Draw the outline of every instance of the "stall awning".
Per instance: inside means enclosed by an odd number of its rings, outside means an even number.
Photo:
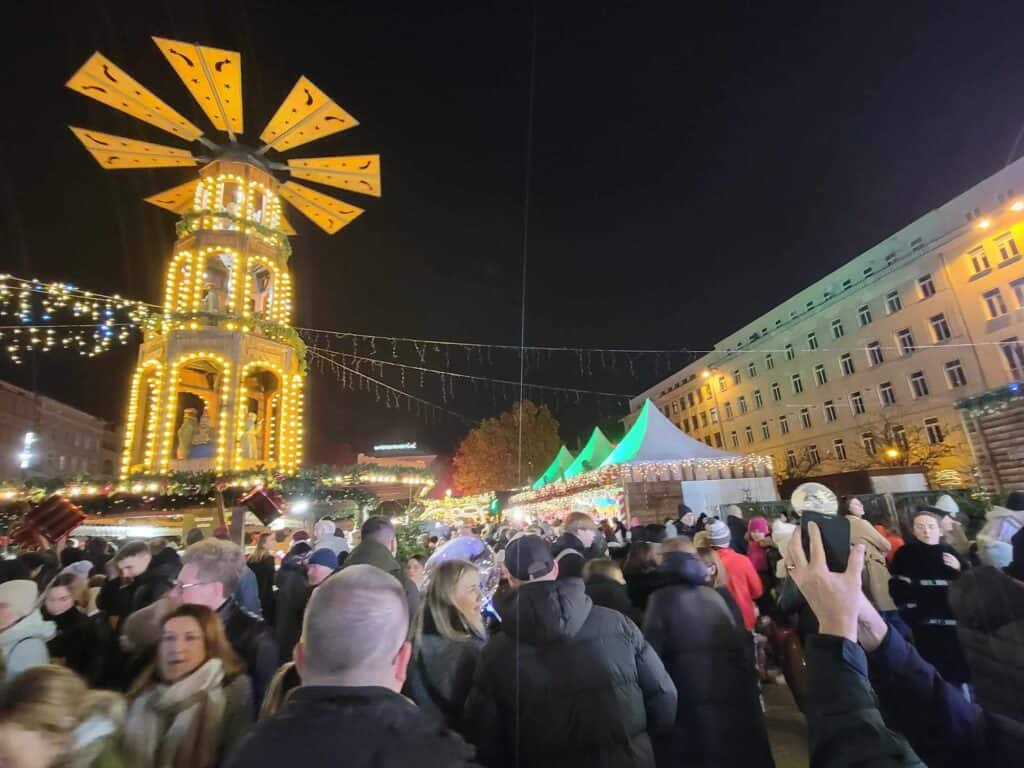
[[[601,466],[656,461],[684,461],[694,459],[742,459],[740,455],[718,450],[688,436],[680,430],[648,399],[644,404],[635,423],[619,444],[603,462]]]

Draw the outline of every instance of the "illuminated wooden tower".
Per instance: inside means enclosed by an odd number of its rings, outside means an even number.
[[[305,158],[279,163],[267,159],[268,150],[285,151],[359,124],[304,76],[300,78],[260,135],[263,144],[258,150],[238,143],[243,127],[241,56],[237,52],[156,38],[155,42],[214,126],[228,135],[229,143],[220,146],[202,135],[201,130],[97,52],[67,83],[68,87],[185,140],[200,142],[204,154],[73,127],[72,131],[105,170],[200,166],[198,178],[146,199],[181,216],[166,277],[163,310],[148,326],[131,383],[121,474],[162,473],[174,470],[242,470],[260,466],[292,472],[302,462],[303,436],[304,348],[291,326],[293,293],[289,265],[291,228],[281,212],[282,198],[331,235],[358,217],[362,209],[290,180],[280,183],[274,171],[371,196],[380,196],[380,168],[378,155]]]

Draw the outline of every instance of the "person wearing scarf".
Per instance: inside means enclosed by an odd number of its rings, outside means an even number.
[[[155,663],[142,673],[129,695],[130,702],[123,745],[126,763],[134,768],[216,768],[252,723],[252,690],[249,678],[240,672],[242,665],[226,639],[218,616],[206,606],[182,605],[164,619]]]
[[[962,573],[964,564],[952,547],[942,542],[939,517],[930,511],[920,509],[913,518],[914,538],[897,552],[891,567],[890,593],[906,623],[910,626],[915,644],[921,656],[938,670],[944,680],[958,686],[965,686],[970,680],[969,668],[957,636],[957,622],[950,607],[948,596],[950,586]]]

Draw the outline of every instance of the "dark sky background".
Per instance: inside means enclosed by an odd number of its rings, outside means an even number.
[[[527,342],[536,345],[699,349],[710,344],[1019,155],[1015,143],[1024,122],[1023,6],[1019,3],[720,3],[671,8],[667,2],[601,3],[537,2],[535,103],[528,267]],[[531,5],[513,2],[83,2],[22,2],[5,11],[4,109],[0,113],[0,270],[158,301],[173,236],[173,216],[142,202],[143,197],[191,178],[186,170],[103,172],[66,129],[67,123],[173,145],[173,137],[66,90],[62,85],[96,48],[218,139],[149,36],[183,39],[242,51],[248,137],[252,142],[298,75],[305,74],[361,121],[360,127],[299,149],[295,156],[382,153],[384,198],[352,199],[368,212],[332,238],[292,213],[298,325],[364,333],[518,344]],[[466,427],[453,417],[435,423],[382,407],[372,393],[343,391],[333,376],[313,370],[310,377],[310,458],[334,459],[339,446],[412,439],[449,450]],[[135,346],[90,361],[61,355],[39,362],[39,390],[107,418],[121,419]],[[621,355],[581,377],[578,357],[570,353],[530,370],[530,381],[634,394],[666,373],[664,357],[640,356],[633,371]],[[622,415],[623,403],[551,398],[570,444],[595,422]],[[446,406],[474,419],[500,411],[511,399],[460,384]],[[515,359],[499,355],[492,363],[462,368],[477,375],[516,377]],[[2,364],[0,376],[30,385],[30,367]],[[438,385],[429,383],[417,396],[441,403]]]

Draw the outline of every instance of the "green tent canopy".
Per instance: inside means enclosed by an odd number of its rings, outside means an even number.
[[[534,491],[544,486],[561,478],[564,472],[573,462],[574,457],[563,444],[552,462],[542,475],[538,478],[532,486]]]
[[[679,461],[693,459],[739,459],[739,455],[716,449],[688,436],[680,430],[648,399],[644,404],[635,423],[619,444],[603,462],[602,466],[653,461]]]
[[[565,471],[563,477],[569,479],[585,472],[598,468],[605,459],[613,450],[613,446],[600,429],[595,427],[587,443],[572,463]]]

